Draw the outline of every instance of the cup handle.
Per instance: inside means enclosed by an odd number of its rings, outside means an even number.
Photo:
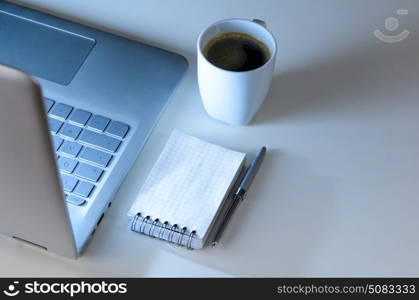
[[[267,25],[265,21],[258,19],[252,19],[252,21],[266,28],[267,28]]]

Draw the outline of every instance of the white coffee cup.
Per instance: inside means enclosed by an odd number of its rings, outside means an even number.
[[[204,30],[200,35],[197,42],[198,70],[198,80],[200,92],[204,107],[209,115],[214,118],[223,122],[236,125],[244,125],[249,123],[253,118],[263,103],[269,90],[272,80],[277,49],[275,38],[267,28],[265,22],[258,20],[236,19],[227,19],[215,23]],[[218,35],[230,32],[234,32],[247,34],[264,43],[270,51],[270,58],[261,66],[255,69],[247,71],[231,71],[220,68],[208,61],[204,54],[204,49],[208,42]]]

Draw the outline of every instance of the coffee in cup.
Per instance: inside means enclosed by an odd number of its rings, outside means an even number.
[[[208,61],[218,67],[226,70],[239,72],[244,71],[249,71],[258,68],[266,63],[270,57],[270,52],[268,48],[264,43],[248,34],[236,32],[230,32],[221,34],[211,39],[206,45],[204,49],[204,54]]]
[[[262,20],[228,19],[214,23],[203,30],[198,39],[197,46],[197,65],[199,89],[204,108],[211,117],[229,124],[242,125],[248,124],[252,120],[264,101],[271,85],[274,70],[277,46],[275,39]]]

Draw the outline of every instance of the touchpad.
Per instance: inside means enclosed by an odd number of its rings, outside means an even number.
[[[68,85],[85,60],[95,44],[95,40],[84,36],[17,16],[1,11],[0,12],[0,62],[17,68],[25,71],[33,75],[64,85]]]

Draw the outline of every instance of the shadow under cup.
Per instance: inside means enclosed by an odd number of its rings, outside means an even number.
[[[197,45],[198,67],[198,78],[199,88],[203,104],[207,112],[211,117],[229,124],[240,125],[248,124],[262,105],[271,85],[277,48],[275,38],[260,21],[255,21],[243,19],[229,19],[215,23],[204,30],[199,37]],[[231,71],[220,68],[208,61],[204,54],[205,46],[215,37],[227,33],[243,33],[249,35],[263,43],[269,51],[269,57],[265,63],[258,68],[246,71]]]

